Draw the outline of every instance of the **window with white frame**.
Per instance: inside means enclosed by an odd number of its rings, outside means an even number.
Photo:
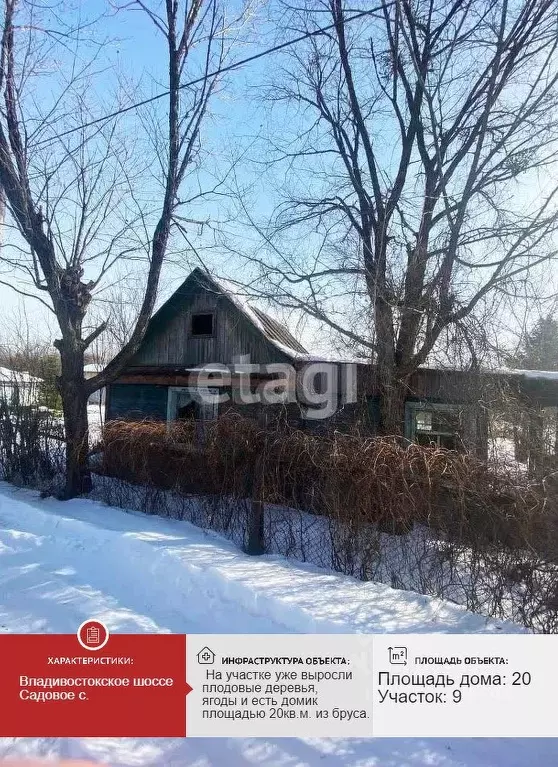
[[[407,432],[406,436],[411,440],[425,446],[435,446],[453,450],[461,448],[462,444],[461,438],[462,424],[462,409],[459,405],[436,403],[407,403]]]
[[[219,390],[216,388],[203,389],[203,394],[197,389],[186,387],[169,387],[167,405],[167,422],[186,420],[203,421],[207,421],[214,420],[218,414],[218,398]]]

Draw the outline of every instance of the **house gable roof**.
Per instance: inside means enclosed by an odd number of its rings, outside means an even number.
[[[151,318],[148,329],[148,333],[163,324],[182,298],[189,296],[193,287],[198,286],[205,290],[218,293],[226,297],[243,315],[257,331],[284,354],[294,358],[300,355],[307,354],[307,351],[284,326],[261,309],[250,303],[247,296],[243,295],[238,286],[231,282],[215,278],[201,269],[196,267],[179,287],[157,311]]]

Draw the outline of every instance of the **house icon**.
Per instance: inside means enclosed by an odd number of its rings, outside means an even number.
[[[215,659],[215,654],[212,650],[207,647],[203,647],[197,654],[198,663],[203,664],[213,664]]]

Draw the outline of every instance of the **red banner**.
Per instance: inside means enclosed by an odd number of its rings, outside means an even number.
[[[171,634],[110,634],[101,622],[93,620],[83,623],[75,635],[0,634],[0,737],[186,737],[186,695],[191,689],[186,682],[186,636]]]

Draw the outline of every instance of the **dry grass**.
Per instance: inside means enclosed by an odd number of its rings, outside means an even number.
[[[320,437],[285,427],[266,432],[254,422],[236,415],[223,417],[208,425],[203,435],[196,434],[194,424],[176,425],[168,432],[164,423],[111,422],[105,427],[102,473],[140,485],[145,495],[145,510],[176,514],[176,508],[165,511],[165,490],[184,500],[184,516],[237,539],[249,525],[245,513],[261,504],[240,504],[239,499],[250,499],[266,503],[263,549],[313,562],[365,580],[372,579],[465,604],[468,609],[498,618],[515,620],[537,631],[558,632],[558,490],[551,477],[536,483],[497,471],[469,455],[411,444],[405,445],[393,438],[368,438],[338,433]],[[213,508],[200,520],[192,518],[186,499],[192,495],[215,499]],[[106,501],[123,505],[110,489]],[[270,505],[287,508],[279,512]]]
[[[202,435],[194,424],[176,424],[168,431],[163,423],[110,422],[105,428],[101,452],[96,458],[101,498],[110,504],[185,519],[224,534],[240,546],[249,547],[247,531],[261,528],[254,524],[256,511],[263,509],[261,540],[263,550],[307,561],[365,580],[373,580],[458,602],[473,611],[501,619],[511,619],[537,631],[558,633],[558,475],[550,474],[534,483],[522,475],[506,474],[504,467],[489,467],[468,454],[401,443],[393,438],[374,438],[336,433],[318,436],[281,426],[269,431],[237,415],[227,415],[208,425]],[[63,450],[59,441],[50,437],[51,425],[38,409],[0,403],[0,468],[3,479],[48,490],[56,484],[63,468]]]
[[[130,481],[188,493],[212,494],[259,500],[332,517],[352,526],[376,524],[386,531],[404,533],[418,523],[434,528],[451,538],[465,542],[495,543],[512,548],[526,547],[551,555],[555,528],[558,496],[540,483],[529,483],[493,470],[469,454],[411,444],[405,445],[393,438],[364,437],[335,433],[329,436],[317,436],[286,427],[272,431],[262,429],[256,422],[235,415],[225,416],[206,426],[202,440],[194,434],[194,424],[176,424],[169,431],[164,423],[113,421],[106,426],[104,434],[103,472]]]

